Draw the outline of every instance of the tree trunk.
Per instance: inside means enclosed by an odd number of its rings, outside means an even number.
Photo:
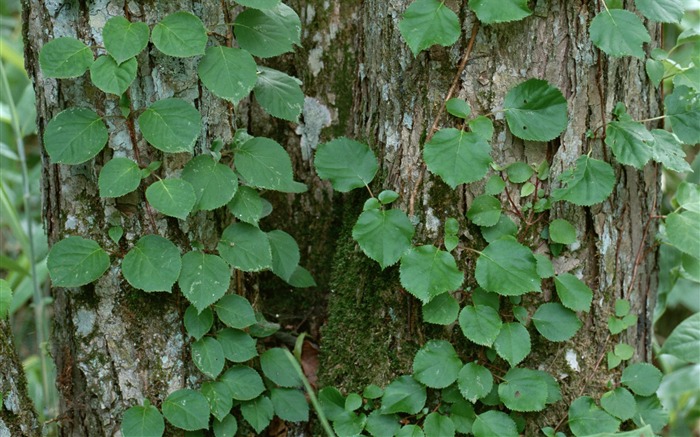
[[[369,383],[384,385],[401,373],[409,372],[414,353],[428,338],[442,337],[466,346],[458,331],[423,325],[419,302],[400,288],[397,267],[382,271],[359,251],[350,234],[366,195],[333,196],[328,184],[320,181],[299,145],[300,137],[314,145],[325,121],[312,113],[329,109],[333,127],[322,131],[321,142],[343,134],[370,144],[380,158],[380,178],[372,189],[393,189],[401,195],[398,205],[418,221],[416,243],[440,240],[445,218],[459,218],[463,240],[479,249],[479,229],[466,223],[465,214],[473,198],[483,192],[483,182],[451,190],[422,165],[422,145],[457,73],[459,81],[454,95],[468,100],[475,114],[497,113],[492,156],[496,164],[551,161],[552,180],[589,149],[597,159],[611,159],[602,141],[587,138],[586,132],[603,126],[616,102],[625,102],[635,119],[657,115],[659,98],[647,81],[642,61],[602,57],[588,39],[588,24],[600,7],[596,2],[537,1],[532,16],[519,22],[479,27],[465,2],[446,2],[462,18],[462,38],[451,48],[434,47],[413,57],[396,27],[410,0],[356,2],[296,0],[289,3],[303,19],[303,46],[295,54],[277,58],[271,66],[302,78],[306,96],[314,97],[300,127],[268,120],[255,105],[245,101],[238,112],[197,84],[196,60],[168,58],[150,46],[139,55],[139,74],[129,90],[133,108],[142,108],[159,99],[176,96],[192,102],[206,120],[195,150],[205,151],[216,138],[230,143],[236,128],[246,127],[253,135],[274,136],[289,150],[297,179],[309,185],[308,194],[271,197],[276,211],[267,223],[286,230],[299,241],[303,263],[314,275],[319,286],[310,292],[289,292],[278,282],[266,279],[257,287],[235,290],[250,297],[266,313],[279,315],[281,324],[316,334],[327,310],[322,342],[321,382],[356,391]],[[147,398],[156,406],[173,390],[196,384],[201,376],[191,362],[181,316],[188,303],[178,294],[150,294],[130,289],[115,263],[95,284],[75,289],[54,288],[55,307],[54,348],[61,399],[61,431],[63,435],[115,435],[125,409]],[[549,371],[560,379],[564,401],[532,417],[532,426],[557,425],[571,400],[582,394],[597,395],[605,391],[609,374],[600,371],[605,352],[613,346],[606,326],[616,298],[630,299],[640,322],[625,335],[641,360],[650,359],[650,317],[655,297],[655,253],[646,249],[654,243],[655,227],[646,220],[655,210],[659,185],[658,168],[650,165],[642,172],[618,165],[614,194],[602,204],[583,208],[556,203],[548,218],[566,218],[575,225],[580,247],[565,257],[557,271],[577,271],[594,292],[593,307],[584,317],[584,326],[572,340],[558,344],[538,342],[524,365]],[[44,156],[43,189],[46,227],[51,244],[69,235],[87,236],[112,251],[126,251],[142,234],[157,233],[170,239],[185,253],[195,239],[212,249],[227,221],[221,214],[200,212],[184,222],[156,217],[141,193],[116,200],[99,198],[96,175],[114,153],[131,157],[143,164],[162,159],[162,176],[178,170],[184,163],[146,146],[119,118],[112,118],[110,145],[92,161],[78,166],[54,165]],[[24,0],[25,46],[28,72],[35,82],[40,136],[51,118],[67,106],[88,106],[107,116],[119,113],[117,98],[103,96],[85,77],[66,80],[44,79],[37,57],[43,44],[54,38],[70,35],[92,45],[101,45],[101,29],[108,17],[120,15],[152,25],[175,10],[193,11],[223,44],[236,9],[232,2],[179,0],[167,2],[82,1],[48,2]],[[526,142],[511,136],[499,111],[508,88],[530,77],[544,79],[561,89],[568,102],[569,126],[559,138],[547,143]],[[124,227],[125,237],[118,248],[105,233],[113,224]],[[462,73],[457,68],[474,31],[473,52]],[[458,265],[473,268],[475,258],[469,251],[459,253]],[[443,114],[437,125],[447,127],[454,123]],[[534,309],[540,297],[525,302]],[[477,286],[470,276],[464,286]]]

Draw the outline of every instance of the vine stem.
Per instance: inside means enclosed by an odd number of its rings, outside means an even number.
[[[452,97],[459,84],[461,76],[470,58],[474,44],[479,28],[479,22],[477,21],[473,24],[471,36],[463,57],[458,67],[457,72],[447,93],[442,104],[439,108],[424,143],[429,141],[436,132],[439,121],[445,109],[446,102]],[[421,186],[426,168],[425,162],[422,162],[419,173],[409,199],[408,214],[411,217],[414,213],[415,201],[417,197],[419,188]]]
[[[31,206],[30,202],[31,194],[29,184],[29,177],[26,159],[26,153],[18,115],[3,63],[0,63],[0,72],[4,93],[7,97],[9,107],[10,107],[12,127],[15,137],[22,175],[23,195],[23,203],[28,243],[26,249],[29,260],[33,293],[35,326],[42,377],[42,390],[44,399],[47,405],[50,399],[48,366],[46,357],[43,349],[45,344],[44,309],[43,294],[39,286],[37,279],[36,263],[34,247],[34,235],[31,220]]]

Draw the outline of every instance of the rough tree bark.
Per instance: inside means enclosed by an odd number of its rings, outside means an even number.
[[[253,134],[274,136],[289,149],[299,179],[310,186],[308,194],[274,197],[275,211],[267,225],[284,229],[300,241],[302,263],[311,270],[320,286],[311,292],[291,292],[272,281],[239,291],[296,327],[307,317],[313,321],[301,327],[315,333],[325,310],[328,316],[322,331],[322,382],[357,391],[366,383],[385,384],[398,373],[410,371],[412,355],[427,337],[451,338],[465,346],[456,330],[428,328],[421,323],[420,303],[401,290],[395,267],[384,271],[362,256],[349,236],[365,195],[333,197],[328,185],[319,181],[299,148],[300,134],[309,137],[324,124],[305,111],[303,127],[269,121],[254,104],[245,103],[237,113],[197,83],[196,60],[171,59],[149,46],[139,57],[139,75],[129,91],[134,108],[144,107],[157,99],[174,96],[191,101],[203,113],[204,127],[196,150],[205,150],[216,137],[230,142],[235,128],[248,128]],[[303,22],[303,48],[270,64],[304,80],[305,93],[330,110],[333,125],[323,131],[321,140],[344,134],[369,143],[381,158],[379,188],[392,188],[401,195],[400,204],[416,217],[420,243],[439,239],[445,217],[459,217],[465,242],[478,244],[478,230],[467,225],[464,215],[472,199],[484,189],[478,182],[454,192],[422,168],[421,146],[453,80],[476,23],[464,0],[446,2],[462,19],[463,37],[451,48],[435,47],[414,57],[400,37],[397,24],[410,0],[366,0],[362,2],[290,0]],[[477,115],[497,112],[508,88],[530,77],[545,79],[562,90],[569,103],[570,124],[560,138],[545,144],[525,142],[512,137],[497,114],[492,156],[497,163],[551,161],[554,178],[590,148],[597,158],[611,158],[600,141],[587,139],[586,131],[599,129],[617,101],[625,102],[636,119],[656,115],[659,101],[637,60],[614,60],[600,55],[588,38],[587,25],[600,7],[597,1],[536,0],[533,15],[521,22],[477,28],[472,56],[459,80],[455,95],[467,99]],[[200,375],[191,364],[181,321],[186,302],[176,294],[148,294],[130,289],[116,264],[96,284],[78,289],[54,289],[55,307],[54,350],[62,399],[61,434],[79,436],[115,435],[123,410],[147,397],[157,406],[169,392],[195,382]],[[556,205],[549,218],[564,217],[576,225],[581,245],[560,268],[580,270],[594,293],[594,305],[577,337],[561,345],[537,343],[525,366],[542,366],[561,379],[565,399],[603,392],[606,382],[596,371],[609,344],[606,321],[615,298],[629,298],[641,322],[627,334],[640,359],[650,359],[650,321],[655,289],[655,254],[645,250],[653,241],[655,226],[646,219],[654,211],[659,183],[657,167],[649,166],[644,172],[616,166],[617,184],[611,199],[590,208]],[[46,156],[43,178],[45,224],[51,243],[69,235],[86,235],[112,251],[125,250],[144,233],[158,232],[187,251],[187,241],[197,239],[212,248],[225,224],[218,213],[201,213],[184,223],[171,219],[155,219],[141,193],[114,201],[98,197],[97,173],[113,154],[138,158],[143,163],[163,159],[162,175],[176,172],[184,164],[178,157],[162,157],[116,117],[108,148],[91,162],[77,166],[53,165]],[[47,122],[66,106],[90,106],[107,115],[118,113],[117,99],[103,98],[85,77],[75,80],[45,79],[37,65],[41,46],[54,37],[72,36],[99,47],[101,30],[108,17],[122,15],[151,24],[177,10],[193,11],[215,34],[231,37],[226,24],[237,11],[231,2],[208,0],[156,2],[23,0],[27,69],[36,86],[39,134],[43,134]],[[531,418],[534,425],[556,424],[564,415],[565,402]],[[116,248],[105,232],[116,223],[125,229],[126,241]],[[466,251],[458,255],[461,268],[473,267],[474,260]],[[447,127],[453,122],[443,115],[438,124]]]

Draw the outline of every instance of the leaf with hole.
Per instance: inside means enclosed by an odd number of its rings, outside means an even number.
[[[241,47],[256,56],[264,58],[272,57],[293,51],[295,44],[300,44],[300,36],[301,22],[296,12],[285,4],[281,3],[275,7],[263,10],[259,9],[248,9],[238,14],[233,24],[236,40]]]
[[[150,185],[146,191],[146,198],[151,206],[156,210],[164,215],[178,218],[184,220],[192,210],[196,201],[196,195],[191,184],[183,179],[168,178],[159,180]]]
[[[486,290],[503,295],[512,296],[521,295],[531,291],[541,291],[540,284],[540,278],[537,272],[537,265],[535,257],[530,249],[520,244],[514,239],[510,237],[504,237],[489,244],[480,254],[476,264],[475,277],[480,286]]]
[[[551,85],[547,81],[536,79],[530,79],[510,89],[506,95],[504,103],[504,109],[509,128],[512,134],[524,140],[535,141],[548,141],[554,139],[562,133],[568,124],[567,105],[566,100],[559,89]]]
[[[179,249],[170,241],[157,235],[147,235],[139,239],[135,246],[127,253],[122,262],[122,272],[124,277],[131,286],[148,292],[157,291],[170,292],[180,273],[182,264]]]
[[[301,89],[301,81],[280,71],[265,67],[259,66],[258,69],[257,81],[254,88],[254,92],[256,100],[267,113],[275,117],[297,123],[304,106],[304,95]]]
[[[274,415],[274,406],[270,399],[266,396],[261,396],[251,401],[241,404],[241,413],[244,419],[251,425],[258,435],[268,426]]]
[[[503,377],[503,381],[498,387],[498,393],[501,400],[505,406],[513,411],[528,412],[541,411],[545,408],[548,395],[547,385],[542,383],[542,377],[543,371],[534,370],[522,368],[511,368]]]
[[[204,337],[191,344],[191,351],[192,361],[201,372],[208,377],[214,379],[222,372],[225,361],[222,346],[215,338],[209,337]]]
[[[457,267],[452,255],[431,245],[413,247],[401,258],[400,273],[400,280],[405,289],[424,303],[428,303],[431,299],[442,293],[458,289],[464,281],[464,275]]]
[[[582,155],[577,159],[574,171],[567,176],[562,178],[563,187],[554,190],[553,195],[554,200],[566,200],[576,205],[583,206],[588,206],[599,203],[603,201],[610,196],[615,185],[616,179],[613,169],[607,162],[594,159],[586,155]]]
[[[138,22],[131,22],[123,16],[116,16],[109,19],[105,24],[102,33],[105,48],[118,64],[120,64],[136,56],[147,46],[150,34],[150,29],[146,23]]]
[[[464,398],[472,403],[487,396],[491,391],[493,387],[493,377],[490,371],[485,367],[480,365],[475,362],[471,362],[464,365],[459,373],[457,381],[460,392]]]
[[[593,295],[592,290],[582,281],[575,276],[569,273],[563,273],[555,276],[554,281],[557,294],[564,306],[574,311],[579,311],[588,312],[590,308]]]
[[[154,44],[158,50],[167,55],[175,57],[187,57],[200,55],[204,54],[207,41],[207,31],[201,20],[196,16],[188,12],[180,11],[169,15],[154,26],[151,37]]]
[[[197,71],[202,84],[215,95],[236,104],[250,93],[257,81],[257,68],[254,58],[246,51],[241,49],[222,46],[212,46],[207,49],[205,54],[200,60]]]
[[[489,227],[494,226],[498,223],[501,215],[501,203],[497,198],[487,195],[482,195],[475,198],[472,202],[467,213],[467,218],[475,224],[479,226]]]
[[[449,342],[442,340],[431,340],[424,345],[416,354],[413,363],[413,377],[420,382],[431,388],[444,388],[450,385],[456,380],[462,365],[462,363],[453,347]]]
[[[415,231],[413,225],[405,213],[398,209],[373,209],[362,212],[352,230],[352,235],[366,255],[379,263],[382,269],[395,264],[411,246],[411,241]]]
[[[550,341],[555,342],[565,341],[573,337],[583,324],[574,312],[557,303],[545,303],[539,307],[532,317],[532,319],[538,332],[544,337]]]
[[[673,92],[665,97],[664,102],[666,110],[666,114],[670,122],[673,131],[680,140],[686,144],[690,145],[700,143],[700,92],[694,90],[684,85],[674,87]]]
[[[465,337],[477,344],[484,346],[491,347],[493,343],[496,339],[502,327],[502,321],[497,310],[487,305],[476,305],[474,306],[465,306],[460,313],[459,318],[459,324]]]
[[[137,189],[141,180],[141,171],[137,163],[128,158],[120,157],[115,157],[106,163],[100,172],[98,179],[98,185],[100,193],[100,197],[110,198],[123,196]]]
[[[209,425],[210,408],[207,400],[200,392],[189,389],[183,389],[170,393],[163,402],[162,407],[163,414],[168,421],[174,426],[183,430],[192,431],[200,429],[207,429]]]
[[[644,58],[644,52],[642,48],[643,43],[647,43],[651,41],[651,37],[640,19],[633,13],[629,11],[620,9],[610,9],[602,11],[594,17],[590,25],[589,30],[591,40],[595,46],[602,50],[607,54],[614,57],[633,56],[641,59]]]
[[[444,46],[450,46],[455,43],[461,34],[461,30],[458,16],[442,2],[437,0],[415,0],[405,11],[399,23],[399,30],[415,57],[423,50],[437,44]]]
[[[183,170],[181,177],[192,185],[196,197],[196,201],[193,209],[210,211],[225,205],[232,200],[238,188],[238,180],[232,169],[226,165],[216,162],[211,156],[205,155],[200,155],[188,161]]]
[[[506,414],[500,411],[490,410],[478,415],[477,415],[472,428],[472,431],[475,437],[491,437],[495,436],[504,437],[515,437],[519,436],[515,422]]]
[[[254,311],[248,300],[239,295],[231,294],[223,297],[213,306],[219,319],[227,326],[238,329],[244,329],[256,323],[257,322]]]
[[[285,149],[274,140],[262,137],[257,137],[249,140],[235,150],[234,161],[236,170],[248,184],[256,187],[291,193],[300,193],[306,191],[307,187],[303,184],[293,180],[293,174],[291,160]]]
[[[218,256],[204,253],[199,251],[192,251],[185,254],[182,258],[182,269],[178,281],[179,286],[181,291],[187,300],[194,305],[199,312],[218,301],[225,294],[229,287],[231,275],[230,267],[223,259]]]
[[[426,388],[412,377],[407,375],[403,375],[393,380],[385,389],[382,399],[380,413],[385,414],[399,413],[416,414],[424,407],[427,397]]]
[[[195,142],[200,135],[201,125],[201,114],[189,103],[179,98],[169,98],[153,102],[138,118],[139,127],[144,138],[157,149],[167,153],[192,152]]]
[[[94,58],[92,50],[82,42],[72,37],[62,37],[53,39],[42,46],[39,56],[39,62],[43,75],[48,78],[69,78],[81,76],[90,66],[93,62]]]
[[[184,317],[184,325],[188,334],[196,340],[198,340],[208,333],[213,325],[214,318],[211,309],[206,308],[200,312],[192,305],[190,305],[185,312]]]
[[[428,323],[443,325],[448,325],[452,323],[457,319],[459,311],[459,304],[455,298],[449,293],[444,293],[437,296],[427,303],[422,306],[423,320]]]
[[[527,0],[469,0],[469,6],[475,13],[480,22],[484,24],[490,24],[517,21],[531,15],[532,11],[528,7]]]
[[[251,272],[264,270],[272,267],[272,253],[270,243],[267,234],[256,227],[250,224],[238,222],[230,225],[224,229],[219,242],[217,246],[220,256],[232,266],[240,270]]]
[[[486,174],[492,160],[490,155],[491,147],[486,139],[473,132],[466,132],[452,128],[446,128],[438,131],[424,146],[423,157],[428,169],[433,173],[438,175],[453,189],[459,184],[475,182],[483,178]]]
[[[53,163],[70,164],[80,164],[93,158],[102,150],[108,141],[109,135],[103,120],[92,110],[81,108],[69,108],[59,113],[48,123],[44,136],[44,146]]]
[[[134,406],[125,411],[122,416],[121,431],[123,437],[158,437],[162,436],[165,430],[165,425],[163,417],[156,407],[150,404],[146,398],[143,406]]]
[[[315,156],[314,163],[318,176],[322,179],[329,180],[335,191],[348,192],[356,188],[363,187],[370,184],[375,176],[378,169],[377,159],[371,149],[367,145],[342,137],[318,146]]]
[[[88,284],[100,278],[109,267],[110,262],[109,256],[95,241],[77,236],[71,236],[56,243],[52,246],[47,258],[47,267],[53,286],[60,287],[76,287]]]
[[[90,77],[94,85],[104,92],[117,95],[121,95],[125,92],[136,77],[137,67],[137,62],[134,57],[120,64],[118,64],[110,55],[101,55],[90,67]]]
[[[587,396],[582,396],[573,401],[569,407],[568,413],[569,427],[574,436],[578,437],[591,435],[606,432],[611,433],[618,432],[620,421],[598,407],[593,399]]]
[[[274,407],[275,414],[283,420],[291,422],[304,422],[308,421],[309,415],[309,406],[304,394],[302,391],[296,389],[280,388],[273,388],[270,392],[270,398]]]
[[[499,356],[508,362],[512,368],[524,360],[529,354],[531,350],[531,341],[530,336],[526,328],[520,323],[511,322],[503,324],[493,344],[493,346]]]
[[[249,367],[241,365],[234,365],[224,372],[224,374],[220,377],[220,381],[227,385],[230,392],[234,400],[245,401],[254,399],[260,395],[265,389],[262,379],[257,371]]]

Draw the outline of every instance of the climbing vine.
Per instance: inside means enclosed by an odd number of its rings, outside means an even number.
[[[298,365],[300,344],[293,355],[283,348],[264,349],[259,341],[280,329],[263,318],[244,297],[229,292],[234,273],[269,270],[294,287],[311,287],[315,281],[300,263],[299,247],[293,237],[282,230],[263,230],[259,222],[273,209],[262,194],[267,190],[301,194],[307,186],[294,180],[290,157],[278,142],[239,129],[230,145],[217,140],[193,157],[202,126],[202,114],[188,101],[173,97],[152,102],[148,107],[134,109],[127,91],[137,75],[138,55],[150,44],[167,56],[197,59],[200,84],[234,107],[252,93],[267,114],[296,123],[305,101],[299,80],[280,71],[258,65],[255,60],[291,52],[300,42],[301,21],[293,10],[278,0],[235,1],[245,7],[232,23],[238,48],[212,44],[202,20],[187,11],[171,14],[152,27],[120,17],[111,18],[102,29],[103,47],[90,47],[76,38],[57,38],[44,45],[39,62],[45,77],[69,79],[88,73],[96,88],[119,99],[118,114],[100,114],[92,107],[66,108],[48,123],[44,137],[45,150],[53,164],[79,165],[103,152],[115,128],[110,118],[122,118],[131,136],[140,137],[160,153],[188,156],[180,171],[163,175],[159,161],[146,162],[137,150],[116,152],[102,167],[97,181],[101,198],[116,198],[143,189],[151,213],[183,220],[200,211],[226,210],[230,221],[214,248],[193,240],[184,254],[153,225],[147,234],[127,239],[121,225],[111,226],[103,243],[72,235],[53,245],[47,263],[54,287],[80,287],[97,280],[111,267],[118,267],[129,286],[145,292],[180,292],[189,303],[182,322],[190,338],[191,361],[202,372],[202,386],[168,392],[158,406],[147,399],[124,412],[121,429],[124,436],[163,435],[166,419],[172,426],[189,431],[211,429],[216,437],[236,435],[240,416],[258,433],[275,417],[292,422],[309,421],[308,395],[327,434],[343,435],[448,436],[458,434],[517,436],[525,428],[524,413],[541,411],[562,399],[558,379],[544,370],[520,367],[531,351],[534,335],[553,343],[571,340],[583,325],[578,314],[590,311],[593,293],[579,272],[556,270],[553,260],[574,250],[579,240],[576,228],[564,218],[548,221],[548,211],[556,201],[583,207],[604,202],[615,189],[616,177],[611,163],[592,144],[558,180],[550,179],[549,162],[496,164],[491,157],[495,114],[473,114],[468,102],[448,96],[443,107],[461,127],[432,128],[425,136],[422,157],[428,171],[452,188],[484,180],[484,193],[472,200],[465,217],[443,217],[444,233],[436,242],[414,244],[416,219],[411,212],[393,206],[400,194],[386,189],[374,196],[371,187],[380,166],[370,146],[346,137],[319,145],[313,160],[317,175],[340,193],[366,188],[369,195],[351,233],[363,253],[385,269],[397,265],[402,288],[421,302],[425,323],[458,327],[466,339],[481,351],[466,361],[448,340],[429,339],[415,355],[412,374],[400,376],[383,388],[371,384],[360,393],[343,394],[335,387],[323,387],[316,396]],[[620,102],[600,129],[587,133],[590,139],[603,139],[618,163],[640,169],[653,160],[676,172],[690,171],[681,146],[700,142],[700,100],[696,65],[680,66],[668,60],[668,53],[656,48],[646,62],[647,74],[657,87],[663,79],[672,79],[675,90],[664,98],[665,116],[673,130],[647,129],[644,120],[634,120]],[[637,427],[628,436],[660,431],[666,421],[656,394],[662,373],[648,363],[627,364],[619,381],[611,381],[609,390],[597,400],[582,393],[568,407],[568,416],[540,431],[548,437],[564,435],[564,424],[574,436],[605,435]],[[526,141],[545,142],[559,137],[568,125],[567,102],[561,91],[544,80],[532,77],[512,87],[503,97],[502,112],[511,135]],[[462,34],[458,15],[439,0],[414,0],[397,26],[414,56],[433,45],[452,46]],[[610,1],[589,25],[591,42],[609,56],[647,57],[642,46],[651,39],[638,15]],[[677,210],[665,217],[661,240],[683,251],[682,271],[697,282],[700,242],[694,235],[700,221],[698,186],[689,184],[677,194]],[[469,0],[468,5],[482,25],[522,20],[532,14],[525,0]],[[663,22],[678,22],[683,11],[679,0],[665,0],[662,8],[651,1],[637,0],[637,8],[647,19]],[[618,300],[607,326],[612,339],[637,322],[627,300]],[[633,347],[617,341],[606,354],[608,370],[632,358]],[[483,245],[467,245],[460,236],[468,222],[480,229]],[[679,36],[679,46],[698,37],[693,34]],[[523,304],[523,299],[538,303],[531,313]],[[543,299],[543,288],[556,291],[551,299]]]

